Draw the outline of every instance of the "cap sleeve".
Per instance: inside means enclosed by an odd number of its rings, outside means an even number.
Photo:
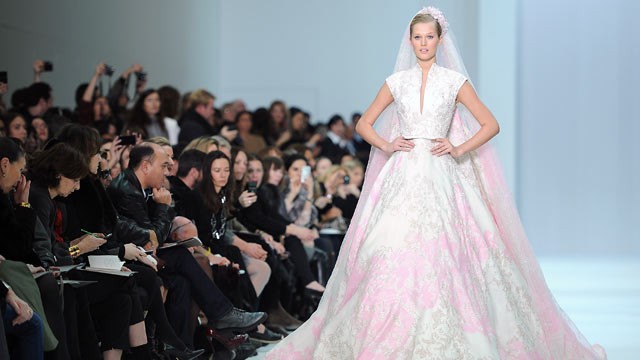
[[[400,72],[397,72],[387,77],[385,81],[387,85],[390,90],[394,100],[398,99],[400,84],[399,78],[400,76]]]
[[[467,80],[467,78],[462,74],[457,72],[453,72],[452,81],[452,88],[453,92],[457,95],[460,89]]]

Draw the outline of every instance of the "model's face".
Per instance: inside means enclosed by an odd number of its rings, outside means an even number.
[[[153,92],[146,97],[143,104],[143,109],[148,116],[153,116],[157,115],[160,110],[160,106],[161,102],[160,101],[159,94],[155,92]]]
[[[411,37],[411,43],[415,54],[419,61],[430,61],[435,59],[437,46],[440,42],[440,38],[438,35],[435,22],[431,22],[427,23],[418,23],[413,25]]]
[[[297,184],[301,182],[301,172],[303,167],[307,165],[306,161],[300,159],[293,162],[288,170],[288,175],[292,183]]]
[[[17,185],[21,178],[21,176],[24,171],[26,167],[26,161],[24,155],[15,161],[11,163],[8,158],[4,158],[0,159],[0,165],[2,168],[2,175],[0,178],[0,185],[2,192],[6,194],[13,190]]]
[[[234,163],[234,177],[236,181],[238,181],[242,180],[247,170],[247,157],[245,153],[241,151],[236,155],[236,157]]]
[[[228,160],[223,158],[219,158],[212,161],[211,166],[211,174],[213,185],[218,193],[223,187],[227,185],[230,173],[230,165]]]
[[[269,184],[277,186],[279,185],[284,175],[284,171],[282,168],[278,169],[275,169],[272,165],[269,171]]]
[[[258,160],[251,160],[248,164],[248,181],[256,182],[258,187],[260,184],[262,180],[264,172],[262,162]]]
[[[80,188],[80,179],[71,179],[64,176],[60,176],[60,181],[56,189],[57,194],[61,197],[66,197],[72,193]]]
[[[9,137],[13,137],[19,139],[24,143],[26,141],[27,135],[26,123],[23,117],[18,116],[10,122],[7,134]]]

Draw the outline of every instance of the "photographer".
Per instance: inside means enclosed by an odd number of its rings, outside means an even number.
[[[113,113],[116,117],[122,118],[126,118],[127,106],[130,100],[128,93],[128,87],[131,74],[136,74],[135,97],[143,91],[146,85],[146,73],[144,73],[144,68],[139,64],[133,64],[123,72],[119,78],[114,82],[107,95],[108,100]]]

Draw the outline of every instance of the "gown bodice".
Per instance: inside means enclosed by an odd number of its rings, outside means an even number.
[[[397,106],[400,124],[400,135],[408,139],[421,138],[433,139],[447,137],[453,115],[455,110],[456,98],[459,90],[466,80],[465,76],[455,71],[440,66],[434,63],[429,70],[424,94],[423,109],[420,109],[420,93],[422,82],[422,70],[418,64],[407,70],[397,72],[387,78],[386,82]]]

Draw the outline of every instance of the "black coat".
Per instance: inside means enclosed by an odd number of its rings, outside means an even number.
[[[241,209],[238,215],[240,221],[251,231],[258,229],[264,231],[277,238],[286,233],[286,227],[292,222],[279,215],[278,209],[280,205],[281,198],[277,187],[270,184],[263,184],[257,191],[258,201],[247,208]]]
[[[180,127],[180,131],[178,140],[180,144],[186,144],[197,137],[204,136],[209,136],[216,135],[217,133],[216,129],[210,125],[208,121],[194,110],[191,109],[184,113],[179,120]]]
[[[170,230],[171,222],[175,216],[175,212],[173,208],[167,205],[154,202],[152,199],[147,199],[143,193],[141,185],[132,169],[127,169],[112,181],[107,191],[120,219],[129,223],[128,229],[137,234],[145,234],[142,236],[136,236],[126,240],[140,246],[143,246],[150,241],[150,231],[153,230],[157,237],[158,243],[161,244],[167,239]],[[122,238],[127,238],[120,233],[118,236]]]
[[[99,248],[100,253],[119,254],[123,251],[120,244],[133,243],[144,243],[148,238],[148,231],[140,228],[133,221],[118,215],[113,204],[100,180],[92,176],[88,176],[81,180],[80,189],[74,192],[62,201],[66,204],[66,216],[65,220],[67,224],[64,235],[65,239],[72,240],[84,234],[80,229],[95,233],[112,234],[107,243]]]
[[[14,207],[12,201],[8,195],[0,193],[0,254],[7,259],[38,265],[41,263],[33,250],[33,240],[37,216],[34,210],[30,208],[20,207]]]

